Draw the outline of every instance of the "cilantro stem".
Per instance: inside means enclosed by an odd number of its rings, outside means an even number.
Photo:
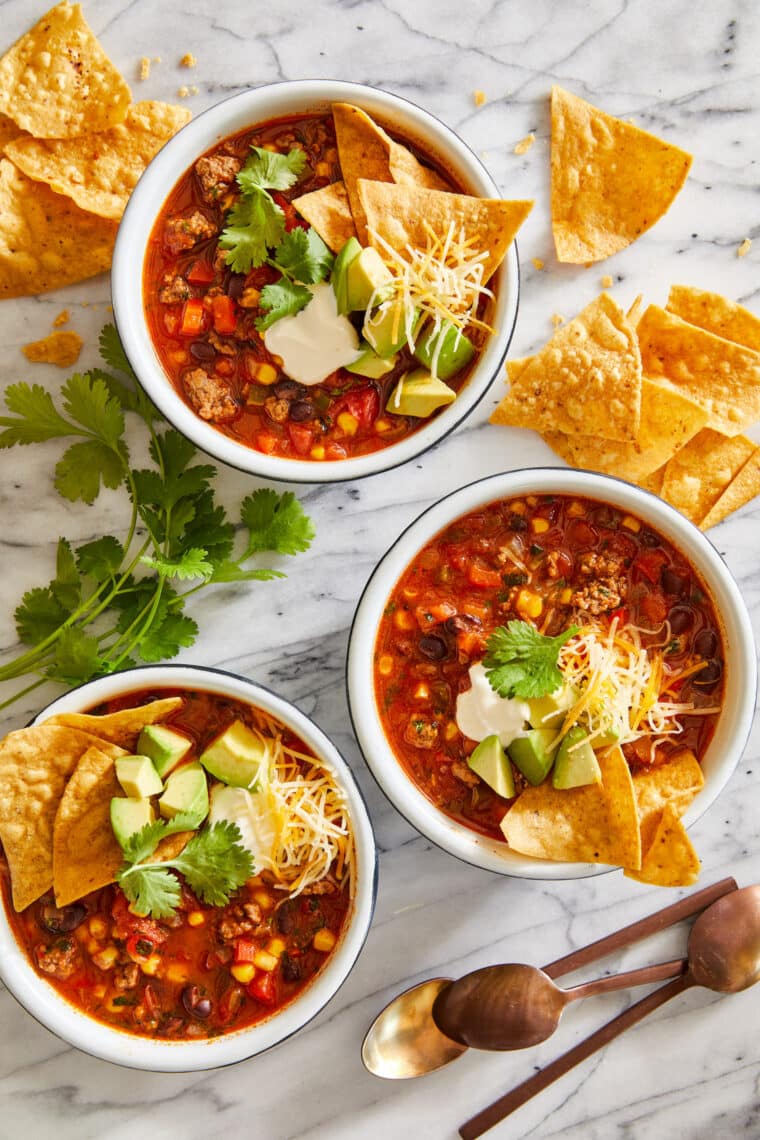
[[[45,683],[49,678],[45,677],[41,677],[29,685],[15,693],[13,696],[0,703],[0,711],[8,707],[13,703],[29,693],[33,691]]]

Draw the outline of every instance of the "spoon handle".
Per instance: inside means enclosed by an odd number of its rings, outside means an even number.
[[[580,1043],[474,1116],[458,1129],[462,1140],[475,1140],[567,1072],[660,1006],[695,984],[690,974],[683,974],[650,994],[630,1007]]]
[[[675,977],[685,972],[688,965],[688,959],[677,959],[665,963],[648,965],[624,972],[593,980],[568,989],[564,991],[568,1002],[587,997],[615,991],[626,987],[642,985]]]

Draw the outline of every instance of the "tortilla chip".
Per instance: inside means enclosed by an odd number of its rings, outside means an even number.
[[[586,433],[605,439],[635,441],[639,430],[642,380],[638,342],[621,309],[609,295],[603,293],[574,319],[556,331],[546,346],[532,358],[491,418],[491,422],[531,428],[543,432]]]
[[[56,714],[44,722],[48,725],[63,725],[85,732],[89,732],[101,739],[109,741],[133,751],[140,732],[145,725],[163,721],[183,704],[181,696],[159,699],[141,706],[123,709],[104,715],[73,713]]]
[[[148,163],[158,151],[192,116],[187,109],[157,102],[143,102],[130,107],[124,122],[106,131],[66,140],[42,140],[23,138],[7,145],[6,154],[27,177],[48,184],[53,191],[67,195],[82,209],[105,218],[120,219],[133,189]]]
[[[633,777],[640,825],[642,852],[645,856],[652,843],[664,809],[668,804],[677,815],[681,816],[704,784],[704,775],[694,753],[685,748],[675,753],[665,762],[637,772]]]
[[[113,832],[110,820],[110,799],[124,795],[115,775],[114,755],[103,749],[110,746],[98,744],[88,748],[81,757],[65,789],[56,813],[53,836],[53,879],[57,906],[64,906],[112,882],[125,859]],[[158,859],[172,858],[182,850],[192,833],[180,833],[162,840],[154,855]]]
[[[445,191],[448,187],[441,177],[429,168],[422,166],[407,148],[396,142],[360,108],[344,103],[336,103],[332,106],[339,160],[351,211],[359,240],[363,245],[367,245],[367,224],[363,204],[359,196],[357,182],[361,179],[423,187]]]
[[[5,115],[0,114],[0,152],[10,142],[20,138],[31,137],[17,125],[14,120]]]
[[[663,479],[666,468],[662,467],[656,471],[647,476],[641,478],[637,481],[639,486],[653,494],[660,496],[662,492]]]
[[[634,300],[627,311],[626,316],[629,323],[633,328],[637,327],[643,312],[643,295],[639,294]]]
[[[599,754],[602,783],[564,790],[554,789],[550,778],[540,785],[526,788],[503,818],[500,828],[512,850],[534,857],[571,862],[603,863],[638,868],[641,860],[640,834],[634,789],[629,768],[620,747],[614,746]]]
[[[62,367],[67,367],[73,364],[78,360],[83,343],[82,339],[75,331],[53,332],[41,340],[22,346],[22,351],[28,360],[35,363],[50,363]]]
[[[608,473],[636,483],[662,466],[702,428],[707,420],[707,412],[696,403],[669,387],[644,379],[642,383],[640,428],[636,441],[631,443],[604,440],[592,435],[568,435],[557,432],[544,433],[544,440],[572,466]]]
[[[693,158],[688,153],[631,124],[611,116],[555,85],[551,98],[551,205],[553,234],[558,259],[562,262],[585,264],[603,259],[626,247],[658,221],[666,213],[685,181]]]
[[[514,384],[525,369],[529,365],[533,358],[532,356],[525,357],[507,361],[505,367],[510,384]]]
[[[755,498],[760,492],[760,446],[753,453],[742,468],[704,518],[700,522],[700,527],[705,530],[717,524],[729,515]]]
[[[656,306],[649,306],[637,327],[643,372],[651,378],[666,380],[707,410],[710,417],[707,426],[728,436],[735,436],[760,417],[760,354],[699,328]]]
[[[71,138],[85,133],[105,130],[124,120],[130,100],[130,89],[112,64],[84,19],[79,4],[71,5],[65,0],[51,10],[0,59],[0,110],[37,138]]]
[[[345,184],[339,181],[307,194],[293,200],[292,205],[315,230],[332,251],[337,253],[349,239],[357,236],[354,222],[349,203]]]
[[[662,813],[653,841],[642,862],[639,870],[625,868],[625,875],[642,883],[670,887],[693,885],[698,880],[701,863],[677,814],[671,806],[666,806]]]
[[[707,331],[755,351],[760,351],[760,319],[748,310],[720,295],[691,287],[675,285],[670,288],[666,309],[682,319]]]
[[[69,727],[46,723],[10,733],[0,745],[0,836],[10,869],[14,908],[20,911],[41,896],[53,884],[53,832],[56,813],[67,782],[84,752],[93,744],[112,757],[123,754],[121,748]]]
[[[82,211],[66,197],[56,194],[45,185],[29,181],[8,159],[0,158],[0,299],[41,293],[91,277],[109,268],[117,229],[117,224]]]
[[[752,440],[740,434],[731,438],[707,428],[698,434],[666,464],[661,496],[697,525],[701,524],[726,489],[755,451],[756,446]]]
[[[408,246],[423,250],[429,246],[430,230],[437,236],[444,237],[453,226],[454,233],[470,241],[472,254],[485,253],[482,283],[486,284],[501,263],[517,232],[533,206],[532,201],[512,201],[483,198],[409,186],[398,186],[359,178],[359,193],[367,221],[370,244],[380,245],[379,238],[400,253]]]

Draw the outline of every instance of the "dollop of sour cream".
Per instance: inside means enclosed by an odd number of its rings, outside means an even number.
[[[348,317],[338,314],[334,289],[328,281],[309,286],[313,299],[297,314],[284,317],[274,323],[264,334],[264,342],[268,351],[282,359],[284,372],[292,379],[306,385],[313,385],[322,381],[338,368],[351,363],[360,355],[358,334]]]
[[[498,734],[502,747],[506,747],[517,737],[524,735],[530,710],[528,703],[517,698],[502,698],[491,688],[483,663],[477,663],[468,669],[472,688],[459,694],[456,705],[456,724],[464,735],[479,742],[492,734]]]

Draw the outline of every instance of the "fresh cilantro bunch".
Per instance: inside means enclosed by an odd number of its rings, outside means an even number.
[[[295,227],[290,233],[285,233],[285,213],[268,191],[290,189],[303,172],[307,158],[302,150],[294,148],[285,155],[251,146],[251,154],[236,177],[242,195],[227,215],[227,224],[219,239],[220,248],[227,251],[227,263],[234,272],[246,273],[266,263],[282,274],[277,282],[265,286],[261,292],[260,307],[268,311],[255,322],[261,333],[282,317],[296,313],[309,303],[312,294],[305,286],[323,281],[332,269],[333,255],[316,232]]]
[[[15,613],[19,641],[30,648],[0,668],[0,683],[31,674],[38,679],[0,705],[0,710],[47,680],[74,685],[141,661],[150,663],[173,657],[195,641],[199,627],[185,612],[187,599],[208,584],[281,578],[281,571],[249,565],[249,559],[266,551],[290,556],[308,549],[315,531],[294,495],[261,488],[244,498],[238,511],[245,533],[242,549],[235,553],[235,527],[214,493],[215,467],[195,462],[195,447],[173,429],[162,430],[159,414],[138,385],[112,325],[100,333],[100,356],[111,371],[96,369],[72,376],[62,387],[60,411],[49,392],[37,385],[18,383],[7,387],[4,398],[10,415],[0,416],[0,448],[58,439],[71,440],[55,469],[55,487],[66,500],[92,503],[102,487],[125,488],[132,506],[124,536],[107,535],[74,548],[65,538],[58,538],[56,573],[48,585],[27,591]],[[134,413],[147,429],[152,467],[132,469],[125,434],[125,414]]]
[[[149,861],[160,841],[167,836],[192,829],[195,822],[192,816],[181,813],[169,821],[158,820],[146,825],[123,845],[125,862],[115,878],[136,914],[160,919],[169,917],[175,913],[181,897],[181,886],[174,872],[181,873],[191,889],[200,900],[212,906],[223,906],[229,901],[230,895],[253,875],[253,860],[250,851],[241,844],[241,833],[236,824],[226,821],[208,825],[194,835],[175,858],[162,861]]]
[[[488,638],[484,660],[484,665],[490,685],[498,695],[504,698],[519,697],[529,699],[543,696],[554,691],[562,685],[563,678],[557,664],[560,650],[567,641],[580,631],[574,625],[555,637],[550,637],[540,634],[531,624],[513,619],[507,625],[496,628]]]

